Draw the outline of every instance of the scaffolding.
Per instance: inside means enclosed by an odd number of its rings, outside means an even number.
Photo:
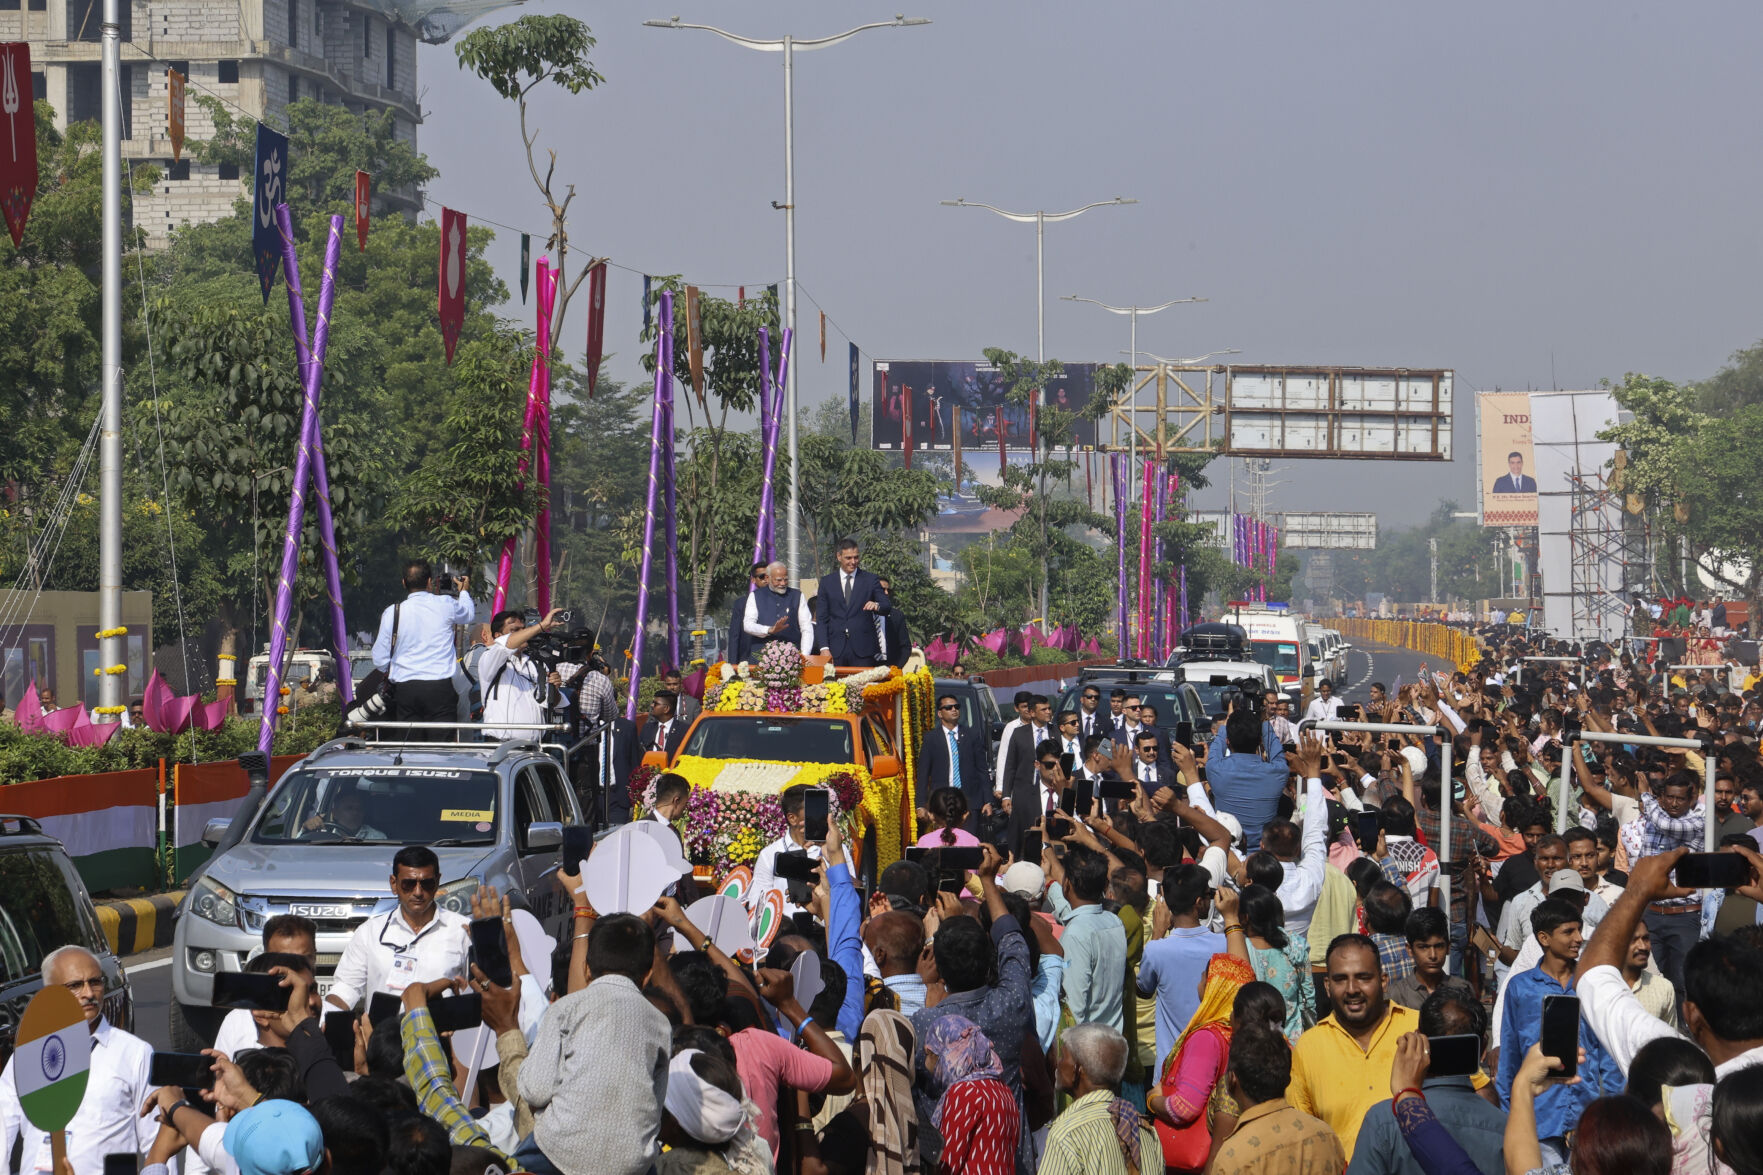
[[[1568,480],[1570,493],[1569,543],[1572,632],[1577,638],[1595,634],[1609,640],[1629,634],[1630,600],[1649,585],[1650,571],[1645,531],[1629,525],[1624,512],[1624,494],[1611,484],[1608,469],[1569,472]]]

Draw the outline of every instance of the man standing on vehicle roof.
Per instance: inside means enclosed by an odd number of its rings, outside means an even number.
[[[457,576],[457,596],[432,593],[432,568],[426,559],[415,559],[406,564],[401,581],[407,595],[403,601],[384,610],[373,649],[373,663],[395,685],[388,719],[415,722],[457,722],[458,693],[454,680],[456,662],[453,627],[471,622],[476,608],[469,594],[470,576]],[[417,737],[436,736],[427,741],[450,741],[450,731],[417,731]]]
[[[856,540],[847,539],[840,542],[837,553],[839,570],[820,579],[817,590],[819,611],[817,633],[820,652],[831,656],[834,666],[872,666],[885,663],[885,651],[881,646],[873,613],[888,614],[893,605],[875,574],[859,567],[860,553]]]
[[[789,586],[787,564],[775,560],[764,568],[764,587],[756,586],[746,597],[742,621],[742,631],[748,660],[757,663],[767,645],[773,642],[783,642],[798,647],[804,657],[811,655],[814,632],[813,620],[806,600],[800,590]]]
[[[355,931],[336,966],[335,981],[325,999],[330,1005],[351,1011],[381,991],[399,996],[407,985],[467,975],[467,927],[470,919],[437,906],[437,895],[440,884],[439,859],[431,848],[412,844],[401,849],[393,859],[391,888],[399,903],[394,908],[370,918]]]

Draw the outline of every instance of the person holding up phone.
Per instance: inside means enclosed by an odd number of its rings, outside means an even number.
[[[779,877],[776,864],[778,855],[785,852],[805,852],[810,859],[817,862],[821,859],[821,844],[808,839],[805,832],[806,823],[805,806],[808,787],[796,784],[781,793],[779,800],[786,822],[785,834],[761,850],[755,862],[753,872],[752,907],[759,910],[769,891],[775,890],[784,896],[784,914],[786,919],[807,908],[790,900],[787,881]]]
[[[1503,1105],[1512,1106],[1514,1084],[1523,1055],[1541,1038],[1546,1048],[1559,1043],[1549,1041],[1553,1023],[1568,1014],[1564,1004],[1549,1005],[1550,997],[1572,997],[1576,1009],[1578,998],[1571,990],[1582,945],[1580,910],[1557,897],[1540,902],[1530,915],[1531,930],[1544,951],[1537,967],[1513,973],[1506,983],[1500,1043],[1500,1062],[1496,1084]],[[1595,1098],[1623,1090],[1623,1074],[1596,1036],[1579,1023],[1577,1011],[1572,1011],[1572,1032],[1565,1047],[1571,1048],[1575,1039],[1587,1058],[1578,1085],[1556,1087],[1539,1095],[1536,1102],[1537,1121],[1547,1162],[1566,1162],[1566,1135],[1573,1130],[1584,1107]]]

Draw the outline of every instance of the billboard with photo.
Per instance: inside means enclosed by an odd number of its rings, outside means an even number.
[[[903,448],[904,418],[909,393],[914,451],[949,451],[953,448],[952,429],[959,408],[962,452],[997,451],[1000,406],[1003,410],[1004,443],[1007,450],[1027,452],[1031,446],[1028,408],[1007,403],[1007,386],[993,364],[968,361],[877,361],[872,365],[872,448],[897,451]],[[1043,390],[1043,403],[1068,411],[1080,411],[1091,397],[1096,364],[1072,363]],[[1069,443],[1082,447],[1095,445],[1097,422],[1079,418]]]
[[[1478,486],[1483,526],[1529,527],[1537,525],[1538,491],[1532,433],[1530,394],[1522,393],[1478,393]]]

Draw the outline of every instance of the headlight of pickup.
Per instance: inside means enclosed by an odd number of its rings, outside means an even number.
[[[192,884],[190,896],[190,910],[196,915],[215,924],[231,928],[238,926],[238,913],[235,893],[204,876]]]
[[[470,877],[442,886],[437,895],[437,904],[442,909],[470,918],[472,914],[472,900],[480,886],[480,880],[475,877]]]

